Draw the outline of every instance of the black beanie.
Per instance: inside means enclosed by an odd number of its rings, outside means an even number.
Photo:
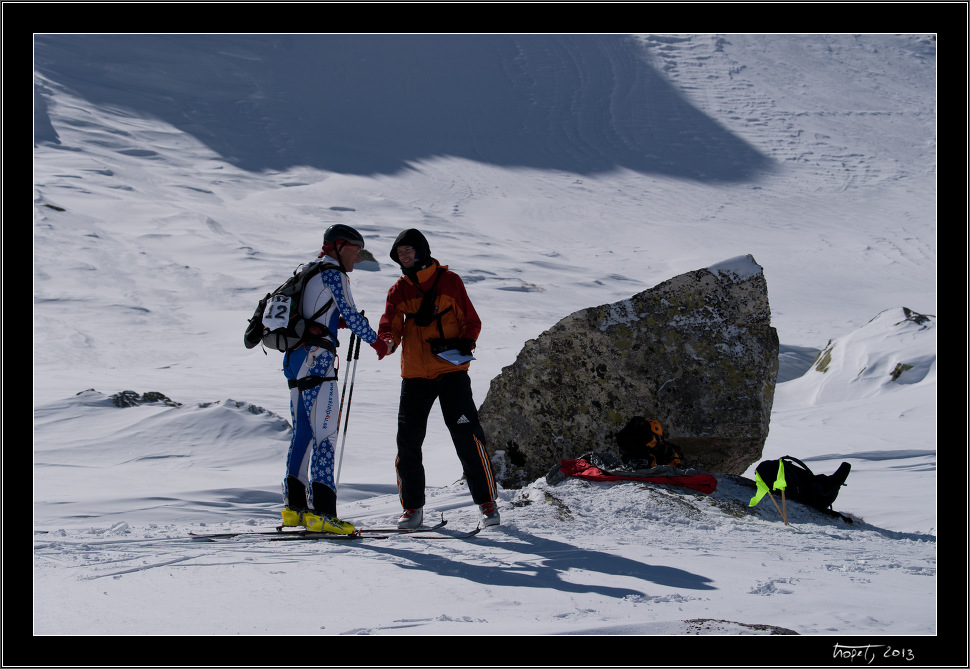
[[[398,257],[397,250],[398,246],[409,246],[415,249],[416,259],[416,265],[426,265],[431,259],[430,247],[428,242],[424,235],[417,229],[409,229],[400,233],[393,244],[390,253],[390,257],[395,263],[400,264]]]

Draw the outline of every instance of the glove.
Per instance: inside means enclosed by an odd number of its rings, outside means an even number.
[[[379,339],[369,345],[377,352],[378,360],[382,360],[389,352],[388,342],[383,339]]]

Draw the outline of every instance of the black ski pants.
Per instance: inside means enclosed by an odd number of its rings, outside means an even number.
[[[443,374],[434,379],[416,378],[404,378],[402,382],[398,421],[396,470],[402,509],[422,508],[425,503],[425,472],[422,460],[422,447],[426,435],[428,418],[434,402],[438,400],[445,423],[449,430],[458,456],[462,464],[466,481],[474,502],[480,504],[496,500],[496,488],[485,446],[485,439],[472,395],[470,378],[466,371],[458,371]]]

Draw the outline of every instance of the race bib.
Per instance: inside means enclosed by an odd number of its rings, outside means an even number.
[[[262,320],[264,327],[272,331],[277,329],[286,328],[288,324],[290,311],[292,300],[289,296],[275,295],[270,298],[267,303],[264,311]]]

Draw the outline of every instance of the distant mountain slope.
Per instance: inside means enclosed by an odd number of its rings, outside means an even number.
[[[164,121],[192,135],[244,170],[258,171],[303,165],[346,174],[395,173],[424,158],[451,156],[508,167],[526,167],[589,174],[624,168],[639,172],[703,181],[746,181],[771,166],[771,159],[697,108],[651,65],[645,44],[627,35],[37,35],[35,42],[35,70],[94,104],[127,108]],[[38,140],[56,140],[39,104]]]

